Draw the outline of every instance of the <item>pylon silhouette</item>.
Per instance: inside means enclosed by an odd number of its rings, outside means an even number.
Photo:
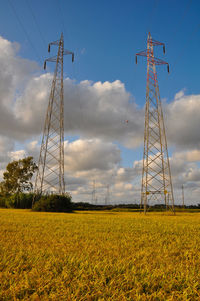
[[[137,57],[142,56],[147,57],[147,78],[146,95],[145,118],[144,141],[143,163],[141,193],[141,208],[144,207],[145,214],[150,203],[165,203],[167,209],[171,209],[174,213],[174,199],[171,175],[166,136],[162,109],[159,91],[156,69],[155,65],[166,65],[169,73],[169,67],[168,63],[158,58],[154,58],[154,46],[163,46],[163,51],[165,54],[165,44],[157,41],[153,40],[149,32],[147,42],[147,49],[136,54],[136,64],[137,62]]]
[[[97,204],[96,189],[96,182],[97,181],[93,180],[93,184],[92,197],[92,204],[98,205]]]
[[[108,205],[110,196],[110,187],[108,183],[106,186],[106,190],[105,201],[105,205]]]
[[[64,43],[63,34],[61,34],[61,38],[59,40],[49,43],[48,48],[48,52],[50,52],[51,45],[55,45],[58,46],[58,51],[57,56],[54,56],[45,60],[44,65],[44,69],[46,69],[46,62],[56,62],[55,70],[50,93],[49,100],[45,121],[43,135],[40,152],[38,165],[38,169],[36,177],[35,186],[34,190],[35,194],[46,194],[50,193],[65,194],[64,167],[64,111],[63,88],[63,56],[68,54],[72,55],[72,63],[74,60],[74,53],[70,51],[64,49]]]

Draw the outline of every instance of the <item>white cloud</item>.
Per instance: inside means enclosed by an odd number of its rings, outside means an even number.
[[[25,134],[39,134],[43,130],[45,115],[47,109],[49,93],[50,93],[50,83],[52,79],[52,75],[47,73],[39,76],[35,76],[31,78],[27,84],[25,89],[22,94],[16,99],[15,110],[15,114],[16,118],[20,120],[22,125],[23,125],[25,130]]]
[[[138,146],[141,142],[143,129],[140,125],[142,117],[142,113],[133,102],[130,105],[130,94],[125,89],[124,84],[117,80],[113,82],[101,82],[93,83],[88,81],[84,81],[78,84],[66,78],[65,83],[65,98],[66,102],[65,109],[65,127],[66,131],[71,129],[74,134],[81,134],[86,137],[96,137],[110,141],[119,141],[129,146]]]
[[[102,82],[93,83],[86,80],[78,83],[68,78],[64,80],[65,118],[65,128],[66,134],[77,135],[81,135],[86,138],[91,138],[96,137],[110,141],[119,141],[130,147],[137,146],[141,143],[143,128],[142,113],[133,102],[130,104],[130,95],[125,89],[124,84],[117,80],[111,83],[109,82],[100,83]],[[50,90],[50,84],[53,77],[49,74],[32,77],[27,84],[23,93],[16,98],[16,103],[14,109],[14,114],[15,122],[20,121],[18,126],[19,130],[18,134],[21,138],[40,134],[43,128]],[[23,128],[23,136],[21,130]]]
[[[117,141],[122,144],[129,147],[137,147],[143,143],[144,111],[138,108],[132,100],[133,98],[126,90],[124,85],[121,81],[117,80],[113,82],[98,82],[94,83],[87,80],[78,83],[68,78],[64,80],[65,102],[65,127],[66,135],[73,134],[86,138],[96,138],[103,139],[107,141]],[[36,63],[19,57],[17,53],[19,50],[19,45],[8,41],[0,36],[0,62],[2,67],[0,71],[0,122],[1,134],[18,140],[29,139],[42,133],[50,90],[52,75],[48,73],[42,75],[36,74],[38,67]],[[169,104],[165,104],[165,114],[168,144],[179,148],[192,149],[200,147],[200,130],[199,132],[200,121],[199,117],[200,111],[200,95],[190,95],[186,96],[183,89],[175,95],[174,101]]]
[[[199,132],[200,124],[200,95],[184,95],[182,91],[175,95],[175,100],[167,106],[166,112],[167,126],[167,135],[168,141],[172,144],[177,148],[192,149],[196,148],[200,148],[200,130]]]
[[[64,81],[65,117],[65,136],[74,135],[80,137],[72,142],[65,142],[65,153],[66,187],[76,195],[77,199],[81,199],[83,195],[88,199],[91,195],[93,179],[96,179],[96,187],[102,201],[106,192],[106,185],[109,183],[113,201],[131,201],[135,198],[139,201],[142,164],[142,160],[135,161],[131,167],[120,167],[122,153],[116,143],[131,148],[136,148],[143,144],[144,109],[138,108],[132,95],[127,92],[123,83],[119,80],[111,82],[93,82],[86,80],[79,83],[66,77]],[[0,175],[8,162],[14,159],[18,159],[26,155],[32,155],[37,162],[40,148],[38,141],[43,129],[52,78],[51,73],[41,74],[36,63],[18,56],[19,44],[10,42],[0,37],[0,140]],[[200,159],[200,95],[186,95],[183,89],[175,95],[173,102],[163,104],[165,115],[168,145],[173,146],[174,152],[170,160],[174,185],[175,189],[183,184],[190,189],[192,195],[197,202],[198,194],[198,185],[200,185],[200,171],[198,163]]]
[[[10,157],[11,161],[15,160],[19,160],[22,159],[26,157],[26,151],[24,150],[20,150],[16,151],[10,152]]]
[[[97,139],[83,140],[79,139],[71,143],[65,142],[65,165],[67,170],[74,171],[85,171],[93,169],[106,170],[110,169],[114,166],[120,162],[120,152],[116,145],[112,143],[106,142],[102,142],[101,140]]]
[[[178,152],[173,155],[176,157],[176,160],[180,160],[190,162],[196,162],[200,161],[200,150],[196,149],[192,149],[194,150],[184,151]]]
[[[21,134],[23,134],[24,129],[22,125],[20,120],[17,119],[14,112],[14,106],[17,95],[23,93],[25,86],[32,76],[32,73],[38,71],[38,65],[34,62],[27,60],[21,58],[17,56],[17,52],[19,49],[19,45],[16,43],[12,43],[5,39],[0,36],[0,66],[1,64],[0,73],[0,128],[1,130],[0,134],[5,136],[17,138]]]
[[[14,141],[6,137],[2,136],[0,136],[0,169],[5,168],[5,167],[7,163],[10,159],[10,152],[14,151]]]

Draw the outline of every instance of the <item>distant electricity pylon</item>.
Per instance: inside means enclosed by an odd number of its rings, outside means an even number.
[[[137,57],[142,56],[147,57],[147,76],[146,97],[145,118],[144,141],[143,166],[142,174],[141,197],[141,209],[144,205],[144,211],[146,214],[147,207],[151,201],[154,202],[165,203],[167,209],[171,209],[174,213],[174,200],[172,183],[167,144],[163,115],[156,72],[156,65],[166,65],[169,73],[169,67],[168,63],[158,58],[154,58],[154,46],[163,46],[163,51],[165,54],[165,44],[157,41],[153,40],[149,32],[147,42],[147,49],[136,54],[136,65],[137,63]]]
[[[70,51],[64,49],[64,45],[63,34],[61,34],[60,40],[49,43],[48,48],[48,52],[50,52],[51,45],[55,45],[58,46],[58,51],[57,56],[54,56],[45,60],[44,65],[44,69],[46,69],[46,63],[47,61],[56,63],[51,89],[48,106],[46,114],[43,135],[40,152],[38,165],[38,169],[36,177],[35,186],[34,190],[36,194],[49,193],[65,194],[64,169],[64,118],[63,73],[63,56],[68,54],[72,55],[72,63],[74,60],[74,53]]]
[[[184,185],[182,185],[182,207],[184,208],[185,207],[184,198]]]
[[[96,189],[96,182],[97,181],[93,180],[93,184],[92,197],[92,204],[98,205],[97,204]]]
[[[108,205],[110,196],[110,190],[109,183],[106,187],[106,192],[105,201],[105,205]]]

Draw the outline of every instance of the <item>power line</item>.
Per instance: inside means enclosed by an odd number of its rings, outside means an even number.
[[[173,40],[175,40],[175,38],[182,25],[185,18],[188,12],[192,2],[192,0],[189,0],[186,6],[182,16],[179,22],[176,30],[173,37]]]
[[[185,52],[187,47],[186,46],[187,44],[188,46],[193,39],[196,34],[200,29],[200,22],[190,36],[190,39],[189,40],[185,42],[185,47],[182,47],[183,50],[180,54],[180,51],[175,61],[174,65],[174,67],[177,63],[182,57]]]
[[[151,27],[152,23],[154,19],[154,17],[158,4],[159,0],[154,0],[154,1],[151,12],[147,28],[148,28],[148,32],[151,31],[152,28]]]
[[[25,35],[33,50],[34,50],[37,57],[41,65],[42,65],[42,62],[40,56],[37,51],[34,45],[29,37],[29,35],[20,19],[15,8],[13,4],[10,0],[8,0],[9,3],[19,24],[24,32]]]
[[[184,185],[182,185],[182,207],[184,208],[185,205],[184,200]]]
[[[40,35],[41,39],[43,42],[44,47],[46,48],[46,44],[47,44],[45,40],[44,36],[41,30],[38,21],[37,23],[37,19],[29,2],[29,0],[24,1],[26,2],[27,6],[28,7],[30,11],[36,26]]]
[[[180,30],[182,26],[184,20],[191,6],[192,2],[192,0],[188,0],[187,4],[186,5],[181,18],[178,25],[176,30],[173,36],[172,41],[174,41],[177,35],[177,34]],[[187,46],[181,48],[184,49],[181,53],[179,51],[179,53],[176,59],[175,58],[175,63],[173,64],[174,68],[175,66],[180,59],[183,55],[185,51],[186,47]],[[195,35],[197,31],[198,32],[200,25],[199,23],[198,25],[195,29],[190,36],[190,37],[189,41],[188,41],[184,43],[188,45],[191,40],[192,40],[194,35]]]
[[[61,9],[60,0],[57,0],[56,4],[57,3],[58,10],[57,8],[58,12],[58,15],[59,13],[60,17],[59,19],[61,23],[61,27],[64,32],[66,37],[67,37],[67,39],[69,42],[70,44],[71,42],[69,31],[67,27],[65,25],[65,19],[63,13],[63,9]]]
[[[60,5],[59,0],[57,2],[58,6],[58,10],[61,17],[60,19],[63,30],[63,32],[64,30],[66,34],[66,28],[65,27],[64,20],[62,12]]]

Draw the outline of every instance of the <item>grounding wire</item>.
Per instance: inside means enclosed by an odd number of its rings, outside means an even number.
[[[23,30],[26,37],[33,50],[34,50],[37,57],[41,65],[42,65],[41,59],[39,54],[38,54],[37,50],[29,37],[29,35],[20,19],[14,6],[12,2],[10,1],[12,0],[8,0],[9,3],[11,8],[12,8],[13,11],[16,18],[22,29]]]
[[[46,42],[43,34],[41,30],[38,22],[36,17],[30,4],[29,0],[24,1],[26,2],[27,6],[29,9],[33,19],[40,35],[42,41],[45,48],[46,49],[47,42],[46,44]]]
[[[176,37],[182,26],[183,22],[184,21],[187,14],[191,6],[192,2],[192,0],[188,0],[188,2],[187,2],[181,18],[177,26],[177,28],[174,32],[174,34],[172,38],[172,41],[174,41]],[[179,53],[176,59],[175,58],[175,63],[173,64],[173,68],[176,64],[177,66],[177,63],[182,56],[183,56],[183,52],[184,52],[186,47],[184,47],[184,51],[181,52],[181,56],[180,53],[179,51]],[[195,29],[192,34],[192,39],[194,35],[198,30]],[[200,23],[197,27],[197,29],[200,25]],[[189,43],[187,42],[186,42],[187,44]]]
[[[183,51],[180,53],[179,54],[176,59],[174,65],[174,66],[178,64],[176,63],[181,59],[184,54],[186,49],[186,45],[189,45],[190,43],[193,39],[197,32],[198,33],[200,29],[200,22],[196,27],[195,29],[190,36],[191,38],[187,41],[185,42],[185,46]]]
[[[181,17],[177,25],[176,30],[174,30],[174,33],[171,40],[172,42],[174,41],[176,36],[177,36],[177,34],[180,30],[188,12],[191,6],[192,2],[192,0],[188,0],[188,2],[186,4],[185,8]],[[180,56],[180,52],[178,55],[176,59],[175,58],[175,62],[172,66],[171,69],[174,70],[174,68],[177,64],[177,63],[179,60],[183,55],[183,50]],[[167,121],[167,114],[165,114],[165,124],[167,124],[166,119]],[[171,93],[171,88],[170,91]]]
[[[152,26],[151,26],[153,22],[154,17],[159,1],[160,0],[154,0],[153,7],[151,13],[151,17],[150,15],[149,21],[147,26],[148,32],[151,32]]]
[[[185,18],[190,8],[192,1],[193,0],[189,0],[186,5],[185,9],[181,18],[179,22],[176,30],[175,31],[172,39],[175,40],[175,36],[176,37],[178,32],[179,32]]]
[[[60,15],[61,19],[60,17],[61,25],[61,26],[64,32],[66,33],[66,28],[65,27],[64,20],[62,12],[60,5],[59,0],[57,1],[58,5],[58,11]]]
[[[60,22],[61,27],[61,31],[62,31],[64,35],[64,40],[65,38],[65,33],[67,34],[67,38],[69,38],[68,31],[67,33],[66,28],[64,23],[64,19],[60,4],[59,0],[56,1],[57,12]],[[71,132],[73,132],[73,130],[77,131],[75,130],[77,129],[74,129],[73,129],[71,120],[69,119],[67,119],[69,127],[70,129],[71,127]],[[72,69],[74,72],[74,67],[76,63],[76,54],[75,56],[75,61],[72,65]],[[70,77],[69,76],[69,79],[72,80],[74,79],[70,79]],[[69,104],[69,101],[68,102]],[[67,103],[66,104],[67,106]],[[70,131],[69,132],[70,134]]]
[[[60,21],[59,24],[59,26],[62,33],[63,31],[63,35],[64,34],[63,30],[64,32],[64,26],[63,28],[64,23],[63,23],[61,14],[59,8],[60,7],[59,4],[59,0],[55,0],[56,4],[55,5],[56,7],[55,12],[57,15],[58,20]]]

